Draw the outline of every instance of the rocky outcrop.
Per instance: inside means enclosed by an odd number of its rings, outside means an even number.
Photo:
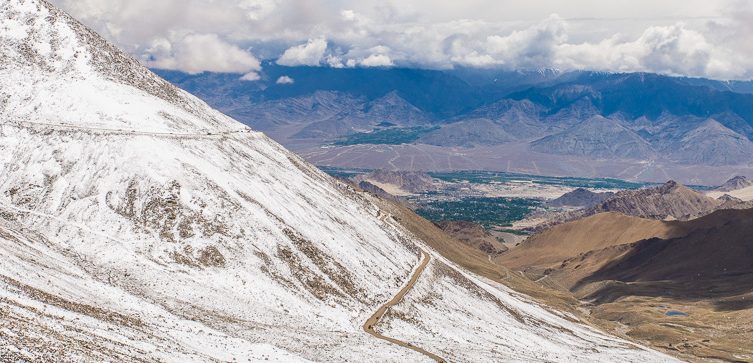
[[[669,181],[663,185],[641,189],[620,191],[598,204],[585,208],[550,212],[544,211],[532,214],[529,218],[541,220],[527,230],[538,232],[565,223],[606,212],[617,212],[629,216],[658,220],[692,220],[710,214],[717,210],[732,209],[744,209],[753,208],[753,201],[746,201],[730,195],[725,195],[716,199],[691,189],[674,181]]]
[[[669,219],[688,220],[709,214],[719,208],[721,202],[706,196],[674,181],[669,181],[661,186],[620,192],[602,203],[587,210],[585,215],[591,215],[603,212],[619,212],[627,215],[652,219]]]
[[[400,200],[397,197],[387,192],[383,189],[367,181],[361,181],[356,185],[362,190],[368,192],[377,196],[383,199],[395,201]]]
[[[716,191],[729,192],[741,189],[748,187],[753,186],[753,181],[744,176],[735,176],[716,189]]]
[[[716,199],[722,203],[717,209],[721,210],[732,209],[748,209],[753,208],[753,201],[745,201],[741,199],[728,194],[725,194],[720,197]]]
[[[560,197],[547,203],[547,206],[554,207],[586,207],[584,208],[592,207],[612,197],[616,193],[610,192],[593,192],[584,188],[578,188],[570,192],[566,193]]]
[[[382,185],[388,185],[393,186],[403,191],[410,193],[420,193],[438,189],[437,185],[442,182],[433,178],[425,172],[397,171],[381,170],[375,170],[369,173],[357,176],[353,178],[356,183],[363,181],[367,181],[373,184]]]
[[[495,256],[508,251],[508,247],[484,229],[480,224],[464,221],[442,221],[436,225],[450,236],[472,247],[480,250],[488,255]]]

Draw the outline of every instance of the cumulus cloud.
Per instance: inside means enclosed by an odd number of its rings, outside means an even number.
[[[557,63],[564,68],[577,68],[601,70],[632,71],[648,71],[669,74],[699,76],[703,75],[720,77],[731,76],[735,73],[733,66],[725,61],[722,54],[700,33],[686,28],[681,24],[670,26],[649,28],[636,40],[621,40],[616,37],[593,44],[563,44],[558,47]]]
[[[753,0],[615,0],[608,2],[589,0],[543,0],[525,3],[513,0],[468,0],[464,3],[423,0],[335,0],[317,3],[302,0],[52,0],[129,52],[140,57],[149,66],[184,70],[188,72],[215,71],[259,75],[258,58],[277,60],[278,64],[338,67],[396,66],[441,69],[461,65],[474,67],[588,69],[611,71],[643,71],[724,79],[753,79],[753,48],[749,45],[753,32]]]
[[[284,51],[277,61],[277,63],[281,65],[292,66],[304,65],[311,66],[315,66],[320,64],[327,48],[327,41],[322,38],[318,39],[310,39],[307,43],[291,47]]]
[[[281,76],[276,80],[276,84],[285,85],[294,83],[294,79],[288,76]]]
[[[192,73],[199,73],[205,71],[239,73],[248,73],[261,70],[261,66],[259,60],[246,51],[221,39],[215,34],[190,34],[172,42],[163,38],[159,38],[153,41],[152,46],[148,49],[147,66],[166,69],[177,69]]]
[[[395,65],[390,58],[390,57],[384,54],[372,54],[361,61],[359,64],[366,67],[387,67]]]
[[[390,55],[392,51],[390,48],[382,45],[378,45],[367,49],[363,49],[356,47],[349,50],[346,54],[338,55],[332,55],[327,59],[327,63],[331,66],[336,68],[349,67],[349,68],[361,66],[362,67],[389,67],[395,65]]]
[[[240,80],[247,81],[257,81],[261,79],[261,77],[259,73],[255,71],[250,71],[252,72],[249,72],[240,77]]]
[[[257,21],[263,19],[272,14],[272,13],[277,7],[277,1],[273,0],[239,0],[238,3],[238,7],[245,10],[245,14],[248,19],[253,21]]]

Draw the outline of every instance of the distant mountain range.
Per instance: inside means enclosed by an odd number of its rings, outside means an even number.
[[[265,62],[262,80],[253,82],[242,81],[238,75],[209,73],[192,75],[171,71],[155,71],[171,82],[202,98],[211,105],[254,128],[263,131],[316,163],[324,165],[417,170],[480,169],[530,172],[541,174],[605,176],[648,181],[664,181],[672,177],[684,182],[717,184],[736,174],[753,174],[753,82],[731,82],[673,77],[644,73],[560,72],[549,70],[511,72],[507,71],[464,69],[440,71],[418,69],[285,67]],[[294,83],[279,84],[275,81],[282,76],[290,77]],[[593,161],[604,164],[597,170],[589,170]],[[636,174],[618,175],[625,169],[636,169]],[[463,152],[460,160],[452,162],[458,148]],[[540,160],[554,160],[556,165],[548,165]],[[427,157],[417,165],[415,159]]]

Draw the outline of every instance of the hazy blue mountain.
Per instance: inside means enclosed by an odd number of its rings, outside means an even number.
[[[750,179],[744,176],[736,176],[731,178],[724,183],[716,189],[718,191],[729,192],[753,186],[753,180]],[[724,199],[730,199],[735,198],[728,195]]]
[[[416,141],[426,144],[440,146],[456,146],[467,147],[502,144],[516,139],[505,131],[503,127],[487,119],[471,119],[445,125],[439,129],[433,131],[421,137]]]
[[[571,81],[541,88],[532,88],[509,95],[509,99],[528,100],[548,108],[550,115],[580,102],[593,105],[602,115],[607,116],[617,113],[628,119],[637,119],[641,117],[656,119],[665,114],[708,118],[718,115],[726,115],[731,119],[723,118],[719,120],[726,126],[749,137],[753,136],[753,110],[753,95],[719,90],[723,82],[706,80],[707,85],[692,84],[686,79],[643,73],[617,74],[584,73]],[[709,87],[708,84],[715,84],[719,87]]]
[[[193,75],[170,71],[155,70],[159,75],[205,100],[212,106],[295,149],[308,150],[326,145],[337,155],[336,149],[343,146],[385,144],[425,144],[446,148],[464,147],[468,156],[479,146],[514,145],[515,150],[528,150],[548,154],[573,156],[573,162],[600,159],[656,160],[663,165],[751,165],[753,152],[753,82],[725,82],[705,79],[674,77],[646,73],[560,72],[555,70],[509,71],[494,69],[460,68],[452,70],[433,70],[385,68],[284,67],[265,61],[259,81],[242,81],[239,74],[204,73]],[[287,76],[293,81],[278,84],[278,78]],[[384,152],[382,157],[391,158],[396,156]]]
[[[676,78],[680,81],[684,82],[689,85],[704,86],[712,88],[721,91],[730,91],[738,93],[748,93],[753,94],[753,81],[718,81],[699,78]]]
[[[265,61],[261,80],[252,82],[240,80],[240,75],[217,74],[207,72],[195,75],[191,75],[170,71],[155,70],[156,73],[190,92],[203,97],[211,93],[223,97],[240,97],[256,102],[304,96],[319,91],[335,91],[345,93],[371,101],[393,92],[425,112],[441,117],[455,115],[479,106],[487,100],[479,97],[481,92],[465,81],[447,72],[416,69],[372,68],[287,67]],[[286,76],[293,79],[293,84],[276,84],[280,76]]]
[[[194,75],[173,71],[154,69],[155,73],[186,90],[203,98],[212,100],[212,104],[221,104],[228,98],[257,102],[295,98],[312,94],[318,91],[331,91],[349,94],[354,97],[372,101],[393,92],[419,109],[441,119],[459,115],[499,100],[516,91],[520,91],[536,85],[545,85],[560,79],[569,79],[573,75],[569,73],[563,74],[553,70],[519,71],[507,71],[466,68],[445,71],[398,68],[362,68],[294,67],[280,66],[272,62],[264,62],[260,80],[251,82],[240,80],[241,75],[235,74],[206,72]],[[278,84],[277,80],[284,75],[294,80],[292,84]]]
[[[595,116],[562,132],[541,139],[531,143],[531,148],[536,151],[546,153],[566,155],[587,156],[602,159],[632,159],[645,160],[653,158],[655,154],[650,144],[636,133],[622,125],[617,121],[599,116]]]
[[[681,78],[645,73],[619,74],[595,72],[576,72],[562,73],[551,70],[508,72],[490,70],[460,69],[447,71],[389,68],[286,67],[265,61],[261,81],[241,81],[239,74],[207,73],[192,75],[174,71],[154,70],[160,75],[190,92],[210,101],[211,105],[235,104],[239,102],[256,103],[273,100],[288,100],[311,95],[318,91],[334,91],[369,102],[393,93],[417,108],[441,120],[478,112],[502,100],[529,100],[550,115],[579,103],[593,105],[604,117],[618,112],[634,119],[643,116],[654,119],[665,113],[682,116],[689,115],[708,118],[720,114],[736,115],[750,126],[753,120],[753,82],[726,82],[702,79]],[[288,76],[295,81],[291,84],[277,84],[276,80],[282,76]]]
[[[749,162],[753,153],[753,143],[746,137],[726,127],[714,119],[709,119],[700,126],[692,130],[671,145],[668,149],[672,157],[686,164],[736,165]]]

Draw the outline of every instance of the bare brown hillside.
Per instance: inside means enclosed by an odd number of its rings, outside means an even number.
[[[586,215],[612,211],[634,216],[653,219],[673,219],[686,220],[696,218],[710,213],[718,208],[721,202],[706,196],[674,181],[670,181],[662,185],[655,187],[636,190],[619,192],[613,197],[587,211]]]
[[[470,246],[480,250],[490,256],[496,256],[507,251],[508,247],[504,243],[493,236],[481,225],[476,223],[465,221],[441,221],[437,226],[452,237]]]
[[[595,215],[571,222],[559,225],[529,237],[521,246],[499,257],[499,261],[505,265],[514,268],[529,266],[544,266],[549,267],[559,263],[564,260],[594,250],[617,245],[634,242],[638,240],[656,237],[668,237],[673,236],[678,232],[674,232],[673,223],[661,221],[637,218],[614,212],[609,212]]]
[[[593,304],[591,316],[616,323],[614,328],[635,339],[677,352],[680,356],[693,360],[708,358],[746,362],[753,361],[753,290],[753,209],[743,210],[721,210],[691,221],[660,221],[631,217],[617,213],[603,213],[559,225],[531,237],[519,247],[496,259],[502,264],[525,275],[542,286],[570,292],[582,301]]]
[[[408,208],[397,202],[379,199],[378,203],[381,209],[407,230],[450,261],[466,269],[491,280],[503,283],[513,289],[559,310],[581,315],[578,309],[580,303],[569,292],[556,290],[537,284],[520,274],[514,272],[490,258],[487,254],[450,236],[433,223],[419,216]],[[586,320],[586,316],[581,316]]]
[[[424,192],[436,189],[439,182],[426,173],[421,172],[395,171],[380,169],[363,175],[359,175],[353,178],[354,182],[358,183],[366,181],[381,188],[390,193],[396,195]]]
[[[611,280],[629,282],[664,281],[678,283],[689,288],[684,294],[688,296],[701,297],[714,297],[753,291],[753,209],[746,210],[723,210],[691,222],[679,223],[676,230],[684,230],[683,235],[673,238],[655,238],[641,240],[630,245],[629,251],[578,283],[577,287],[596,281]],[[591,294],[599,298],[599,290]],[[711,283],[718,280],[718,284]]]

